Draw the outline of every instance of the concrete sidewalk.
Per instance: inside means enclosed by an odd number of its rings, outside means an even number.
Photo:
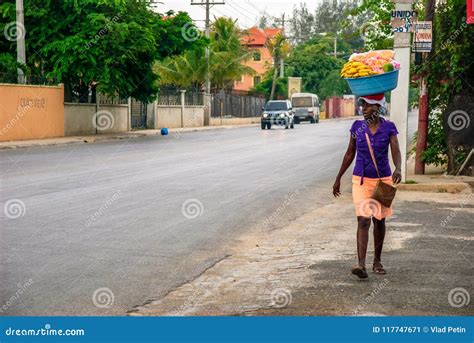
[[[399,184],[396,188],[400,191],[429,192],[440,193],[460,193],[474,186],[474,178],[467,176],[455,176],[440,174],[435,175],[418,175],[410,177],[409,182],[412,183]]]
[[[118,133],[102,134],[87,136],[74,136],[42,139],[32,140],[18,141],[0,142],[0,149],[6,149],[25,148],[39,146],[49,146],[71,144],[77,144],[103,142],[117,140],[126,140],[149,136],[154,136],[162,134],[160,129],[151,129],[149,130],[140,130]],[[257,126],[257,124],[245,124],[241,125],[213,126],[184,128],[173,128],[168,130],[170,135],[188,132],[223,129],[231,129],[241,127]]]
[[[474,198],[469,189],[459,194],[441,194],[400,191],[395,202],[394,216],[387,220],[387,233],[383,256],[383,262],[388,274],[382,277],[369,272],[369,279],[361,280],[349,273],[356,260],[356,221],[350,193],[297,219],[281,230],[269,230],[265,227],[255,228],[253,234],[243,237],[229,256],[215,264],[195,279],[176,288],[160,299],[156,299],[138,307],[128,314],[133,316],[152,315],[178,316],[185,315],[291,315],[474,315],[474,309],[469,299],[472,291],[473,230]],[[368,268],[373,255],[372,248],[373,240],[370,236],[368,259]]]
[[[407,177],[406,183],[399,184],[397,187],[398,190],[403,191],[427,192],[444,193],[459,193],[474,187],[474,177],[447,175],[443,166],[425,165],[425,175],[414,175],[415,163],[415,155],[413,154],[407,159]]]

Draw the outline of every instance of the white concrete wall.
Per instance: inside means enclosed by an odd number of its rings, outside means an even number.
[[[157,129],[166,127],[167,128],[178,128],[182,127],[181,118],[181,113],[182,109],[181,106],[155,106],[154,113],[148,114],[154,117],[147,121],[149,126],[149,128],[153,128]],[[204,106],[187,106],[184,108],[183,119],[183,127],[199,127],[204,125]]]
[[[216,118],[212,117],[211,120],[210,124],[211,126],[230,125],[242,125],[260,123],[261,119],[260,117],[239,118]]]
[[[96,134],[96,131],[92,121],[93,116],[96,111],[96,104],[69,103],[64,103],[64,116],[65,136],[84,135],[92,135]]]
[[[112,114],[113,118],[114,118],[113,123],[110,127],[106,126],[105,129],[98,131],[98,133],[113,133],[124,132],[128,131],[130,117],[129,116],[129,110],[128,105],[100,105],[99,111],[107,111]]]
[[[156,128],[157,127],[156,124],[156,102],[152,102],[147,104],[147,128],[152,129]]]
[[[128,131],[129,127],[130,114],[128,105],[99,105],[98,112],[95,104],[69,103],[64,103],[64,118],[65,136],[86,135],[91,135],[107,133],[115,133]],[[97,125],[94,117],[96,113],[98,113],[97,118]]]
[[[185,127],[199,127],[204,126],[204,107],[198,106],[187,106],[189,107],[185,107],[184,116],[184,123]]]
[[[155,129],[164,128],[177,128],[181,127],[181,107],[177,106],[171,107],[167,107],[157,106],[157,111],[155,114]]]

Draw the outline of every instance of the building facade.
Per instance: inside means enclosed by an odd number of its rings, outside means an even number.
[[[244,63],[256,71],[255,75],[243,75],[241,79],[234,82],[234,89],[239,90],[247,91],[263,80],[264,74],[272,67],[273,63],[271,54],[266,44],[268,39],[271,39],[282,30],[278,28],[270,28],[260,29],[256,27],[251,27],[241,39],[241,44],[247,47],[253,53],[251,59],[250,59]]]

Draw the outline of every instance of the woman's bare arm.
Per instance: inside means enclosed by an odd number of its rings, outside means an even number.
[[[401,154],[399,146],[399,143],[396,135],[392,135],[390,138],[390,145],[393,162],[396,168],[392,175],[392,179],[395,184],[398,184],[401,180]]]
[[[356,149],[355,138],[354,138],[351,133],[349,144],[345,154],[339,171],[336,177],[335,184],[334,182],[333,189],[333,194],[336,198],[337,197],[341,195],[340,190],[340,181],[342,177],[352,163],[354,159],[356,151]]]

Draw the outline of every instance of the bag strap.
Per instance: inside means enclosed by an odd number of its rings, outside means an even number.
[[[381,179],[377,164],[375,158],[371,143],[369,137],[366,131],[365,135],[369,150],[372,160],[376,170],[377,174],[380,180],[380,177]]]

